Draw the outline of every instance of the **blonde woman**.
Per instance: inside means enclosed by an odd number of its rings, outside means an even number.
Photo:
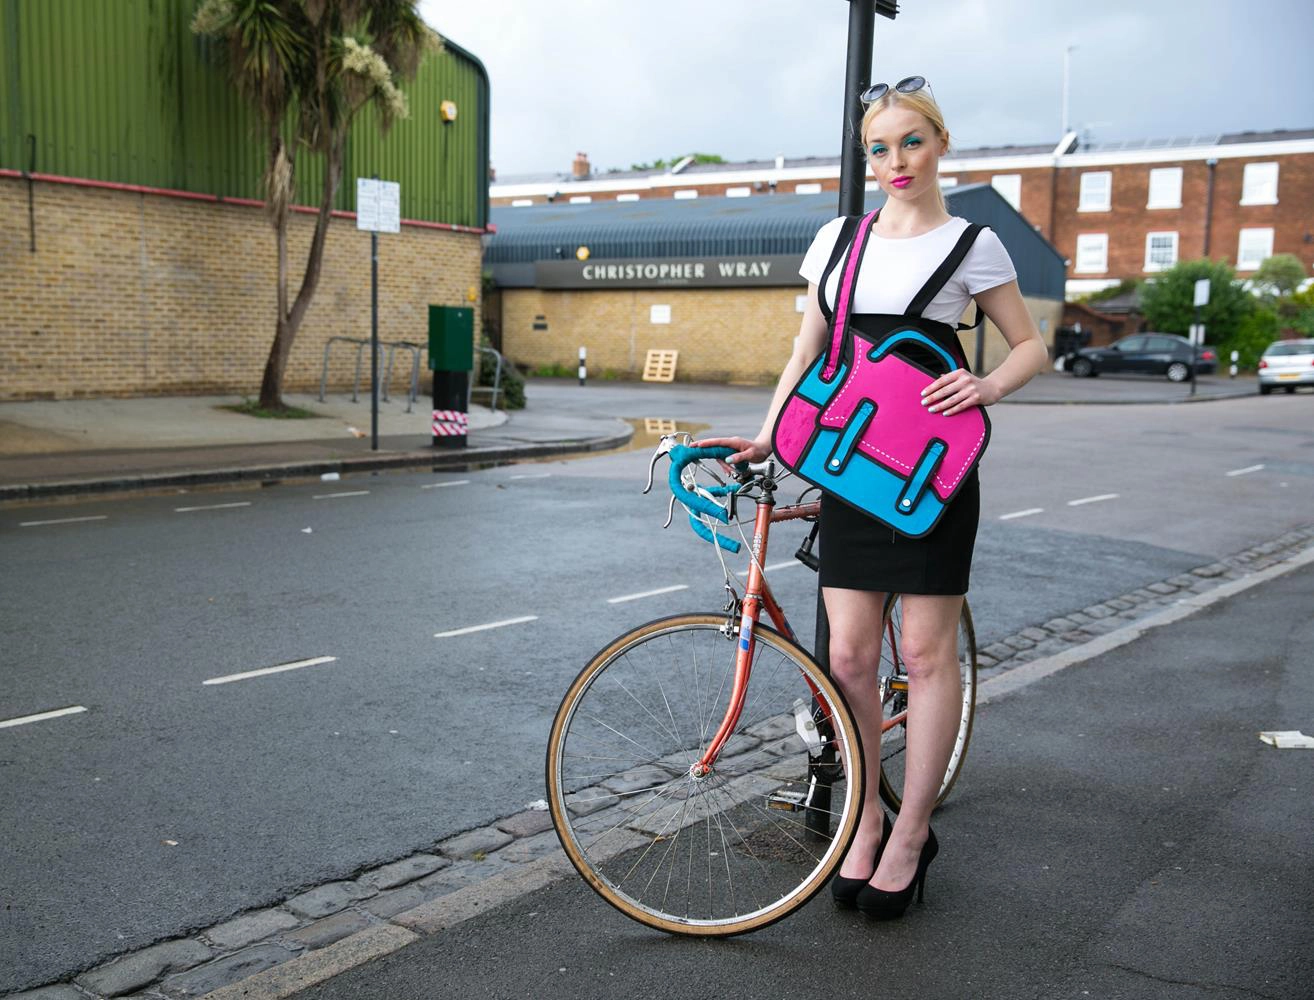
[[[979,481],[974,471],[954,496],[937,526],[922,538],[904,537],[845,502],[822,494],[819,577],[830,628],[830,667],[858,721],[867,768],[864,808],[856,836],[831,887],[836,902],[881,920],[901,917],[916,891],[920,898],[938,843],[928,823],[959,725],[961,695],[956,629],[968,584],[979,513]],[[972,300],[999,328],[1011,348],[1005,360],[986,376],[971,373],[965,364],[933,381],[921,402],[932,412],[954,414],[969,407],[992,405],[1030,380],[1046,365],[1047,351],[1021,296],[1012,262],[995,234],[949,214],[938,182],[938,161],[949,151],[950,137],[941,112],[923,77],[908,77],[892,88],[878,83],[862,95],[867,106],[860,132],[870,171],[886,197],[866,243],[853,300],[851,326],[873,340],[912,321],[956,358],[962,358],[956,323]],[[799,270],[810,286],[800,331],[758,436],[705,439],[697,444],[735,447],[727,462],[761,462],[769,456],[775,420],[791,389],[829,343],[828,327],[846,245],[836,245],[845,220],[839,217],[820,228]],[[883,604],[889,592],[902,594],[902,656],[910,678],[903,804],[891,824],[878,797],[882,711],[877,688]]]

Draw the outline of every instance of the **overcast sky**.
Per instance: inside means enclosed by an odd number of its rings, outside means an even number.
[[[500,176],[569,169],[576,150],[587,152],[595,171],[700,151],[735,160],[839,154],[848,9],[846,0],[558,0],[420,0],[427,23],[483,60],[492,82],[491,159]],[[902,0],[896,21],[877,16],[872,79],[890,82],[918,73],[930,81],[957,147],[1056,142],[1060,135],[1063,51],[1072,44],[1070,122],[1096,142],[1314,126],[1314,4],[1309,0],[1103,0]]]

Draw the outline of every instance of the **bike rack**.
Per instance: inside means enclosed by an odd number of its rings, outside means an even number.
[[[495,411],[497,407],[497,400],[500,390],[500,380],[505,361],[504,357],[493,348],[480,346],[477,351],[486,354],[491,354],[496,357],[497,363],[489,408]],[[477,373],[469,387],[467,394],[467,413],[469,410],[470,400],[476,387],[474,384],[478,379]]]
[[[412,370],[406,412],[412,412],[412,406],[418,398],[419,375],[421,363],[421,356],[424,349],[423,345],[405,341],[395,341],[386,343],[387,351],[386,369],[382,384],[382,401],[389,401],[389,386],[392,374],[394,356],[398,349],[410,351],[412,355]]]
[[[369,344],[369,339],[341,336],[333,336],[326,341],[323,356],[319,396],[319,402],[325,402],[329,359],[332,346],[335,342],[356,344],[355,375],[353,385],[352,402],[359,402],[359,387],[362,371],[362,359],[364,350]]]

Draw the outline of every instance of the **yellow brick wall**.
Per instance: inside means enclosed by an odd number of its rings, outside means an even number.
[[[50,183],[35,184],[37,253],[29,252],[27,182],[0,178],[0,399],[57,398],[202,393],[257,394],[275,328],[275,236],[261,209]],[[481,244],[479,235],[405,226],[400,233],[379,236],[379,338],[427,343],[427,305],[474,305],[476,338],[480,327]],[[355,229],[355,219],[335,218],[330,224],[319,288],[292,347],[284,387],[288,391],[318,391],[324,345],[330,336],[370,337],[370,234]],[[315,217],[294,213],[289,238],[290,299],[299,287]],[[334,345],[329,376],[332,387],[348,387],[354,374],[354,346]],[[394,363],[393,391],[403,391],[410,374],[410,357],[399,352]],[[369,353],[363,356],[366,383]]]
[[[629,375],[639,375],[648,349],[679,349],[677,380],[696,381],[774,383],[789,358],[802,316],[795,309],[795,298],[805,290],[800,288],[587,290],[504,289],[502,295],[503,351],[512,361],[534,367],[553,365],[576,366],[579,346],[586,346],[589,372],[596,375],[607,369]],[[1027,305],[1038,326],[1046,318],[1045,340],[1050,346],[1062,312],[1062,302],[1026,298]],[[992,322],[986,320],[986,371],[1000,364],[1009,346]],[[652,324],[650,306],[663,303],[671,307],[671,324]],[[960,335],[969,359],[974,359],[975,335]],[[533,329],[539,315],[547,323],[547,330]],[[974,305],[963,316],[967,323],[974,317]]]

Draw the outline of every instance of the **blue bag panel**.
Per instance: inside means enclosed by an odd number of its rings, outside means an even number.
[[[923,489],[907,513],[899,512],[899,502],[905,491],[907,480],[859,454],[855,454],[843,472],[837,476],[830,475],[825,468],[826,457],[836,451],[841,435],[838,431],[822,429],[804,457],[798,473],[811,482],[823,485],[827,492],[859,508],[910,537],[921,537],[933,528],[945,505],[931,490]]]
[[[870,400],[864,399],[851,415],[833,451],[828,455],[825,465],[827,473],[831,476],[837,476],[843,473],[850,459],[856,450],[858,442],[876,413],[876,404]]]
[[[940,345],[920,331],[908,329],[893,333],[881,341],[868,355],[869,359],[873,361],[878,361],[901,343],[914,342],[931,350],[939,356],[948,366],[947,371],[952,371],[960,367],[959,362],[947,351]]]
[[[824,382],[820,377],[826,363],[826,355],[824,351],[817,359],[794,391],[800,397],[817,406],[825,407],[838,388],[843,385],[849,367],[843,363],[839,366],[833,379],[829,382]]]

